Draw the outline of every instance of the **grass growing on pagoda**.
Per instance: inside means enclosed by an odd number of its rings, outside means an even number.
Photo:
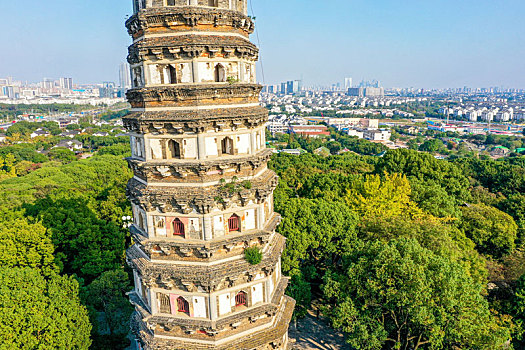
[[[252,265],[258,265],[262,260],[262,255],[263,257],[261,250],[257,247],[250,247],[245,249],[245,259]]]

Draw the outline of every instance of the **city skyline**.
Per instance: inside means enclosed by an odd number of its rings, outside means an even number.
[[[525,88],[525,67],[518,61],[525,53],[525,48],[516,44],[525,33],[525,29],[519,21],[519,14],[525,10],[525,4],[514,0],[497,2],[467,0],[458,4],[448,0],[438,3],[422,3],[409,0],[402,4],[394,4],[381,0],[374,2],[334,0],[328,3],[305,0],[291,0],[284,3],[274,0],[254,1],[249,12],[257,18],[258,35],[253,35],[252,40],[261,46],[261,59],[264,65],[264,76],[259,66],[260,83],[274,84],[303,77],[304,85],[328,85],[350,76],[356,82],[373,77],[380,80],[385,87],[417,87],[426,88],[503,86],[509,88]],[[126,53],[123,47],[129,44],[128,34],[122,25],[123,13],[131,14],[132,10],[128,1],[108,2],[94,0],[88,3],[73,3],[62,0],[44,4],[33,0],[25,0],[25,10],[21,11],[16,3],[6,3],[4,11],[5,20],[0,25],[0,29],[8,33],[0,76],[13,76],[18,80],[35,82],[45,77],[71,76],[75,82],[90,83],[105,81],[119,81],[119,64],[125,60]],[[325,55],[336,51],[338,55]]]

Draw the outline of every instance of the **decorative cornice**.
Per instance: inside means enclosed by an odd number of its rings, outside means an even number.
[[[212,209],[217,208],[221,210],[225,210],[232,207],[234,204],[240,207],[246,206],[251,201],[258,203],[264,203],[278,185],[278,177],[272,170],[267,170],[264,174],[251,181],[251,188],[247,188],[241,187],[231,192],[220,185],[205,187],[148,186],[135,179],[130,180],[127,187],[127,196],[134,203],[142,207],[148,212],[154,211],[187,214],[195,211],[200,214],[206,214],[210,213]]]
[[[131,36],[136,37],[155,29],[159,29],[169,32],[177,29],[177,27],[196,27],[203,26],[224,27],[224,26],[243,31],[247,35],[253,33],[254,29],[254,24],[251,18],[237,11],[192,7],[164,7],[162,8],[153,8],[138,12],[131,17],[126,22],[126,27]]]
[[[280,349],[284,345],[283,338],[288,330],[288,326],[292,318],[295,301],[288,296],[284,296],[279,303],[279,308],[276,314],[271,327],[253,333],[247,336],[236,338],[233,341],[216,345],[212,343],[187,342],[158,338],[153,336],[154,333],[148,327],[141,316],[137,313],[133,316],[132,323],[132,330],[135,334],[139,334],[144,346],[149,350],[219,350],[242,349],[269,349],[267,348]],[[208,340],[213,339],[213,337],[203,339]]]
[[[131,64],[137,64],[146,60],[181,59],[191,59],[199,57],[213,57],[217,56],[226,58],[235,57],[256,61],[258,58],[258,48],[248,40],[233,36],[207,35],[190,35],[185,35],[162,37],[146,38],[136,42],[129,47],[128,52],[128,62]]]
[[[278,261],[284,249],[285,242],[285,238],[279,234],[275,234],[267,252],[263,254],[263,260],[257,265],[252,265],[243,259],[234,261],[228,261],[210,266],[197,266],[191,265],[183,266],[179,265],[175,266],[164,263],[154,263],[144,258],[139,248],[135,245],[128,249],[126,253],[128,263],[139,273],[145,286],[149,288],[155,288],[171,290],[177,289],[182,291],[191,292],[203,291],[209,293],[233,287],[254,281],[254,278],[261,273],[268,277],[274,273]]]
[[[133,132],[141,134],[153,134],[157,135],[170,134],[181,134],[185,132],[199,133],[212,129],[219,131],[225,128],[234,129],[242,126],[250,128],[261,126],[267,122],[268,118],[268,109],[258,106],[255,107],[221,108],[210,110],[166,111],[160,112],[133,112],[127,115],[123,118],[124,126],[129,132]]]
[[[224,177],[227,171],[229,177],[238,176],[254,176],[261,168],[267,164],[274,152],[270,149],[266,149],[254,155],[249,155],[223,158],[203,161],[201,160],[192,161],[184,160],[166,160],[144,161],[134,158],[127,158],[129,166],[136,176],[147,182],[180,182],[202,183],[216,181]]]
[[[207,105],[211,104],[216,105],[238,103],[257,103],[262,86],[255,84],[237,84],[180,85],[181,84],[128,90],[126,94],[129,102],[133,108],[140,108],[164,106],[178,106],[189,107]]]
[[[251,233],[246,233],[234,235],[229,235],[210,241],[195,242],[182,239],[174,239],[172,240],[156,238],[148,238],[142,235],[142,232],[133,226],[130,230],[134,241],[139,249],[143,251],[146,256],[159,260],[174,261],[194,261],[203,263],[216,261],[222,259],[241,254],[244,248],[251,246],[256,242],[261,248],[269,243],[270,239],[281,220],[280,215],[274,214],[267,224],[264,230],[256,230]],[[155,251],[160,248],[161,253]]]

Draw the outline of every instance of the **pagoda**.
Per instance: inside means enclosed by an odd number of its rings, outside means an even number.
[[[134,0],[134,13],[125,24],[133,40],[128,57],[134,86],[126,93],[132,112],[124,118],[124,124],[130,135],[132,154],[128,161],[135,175],[128,183],[127,194],[131,202],[134,217],[131,232],[133,244],[127,251],[127,261],[133,270],[135,287],[129,296],[136,309],[132,319],[132,328],[140,349],[154,350],[231,349],[285,349],[289,348],[288,329],[295,302],[284,294],[288,281],[281,273],[281,258],[286,239],[274,231],[281,219],[273,210],[273,193],[279,178],[266,166],[273,152],[266,148],[265,129],[268,113],[259,103],[260,85],[256,84],[255,69],[259,49],[248,39],[254,28],[254,22],[247,14],[247,0]]]

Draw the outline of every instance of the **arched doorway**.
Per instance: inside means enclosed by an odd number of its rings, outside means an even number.
[[[177,77],[176,68],[171,65],[169,65],[168,64],[167,69],[169,84],[176,84],[177,82]]]
[[[178,311],[179,313],[183,313],[189,315],[189,304],[187,300],[181,296],[177,298],[177,305]]]
[[[181,220],[177,218],[173,222],[173,234],[176,236],[184,236],[185,234],[185,227]]]
[[[228,220],[228,224],[229,232],[236,232],[240,231],[240,217],[235,214],[233,214]]]
[[[170,300],[169,296],[161,293],[158,293],[158,297],[160,309],[160,312],[166,314],[171,314],[171,307]]]
[[[215,67],[215,82],[225,82],[226,80],[226,74],[225,67],[221,64],[217,64]]]
[[[218,0],[208,0],[208,6],[213,7],[218,7]]]
[[[247,306],[247,293],[243,292],[245,291],[241,291],[236,295],[235,300],[236,307],[243,306]]]
[[[181,157],[181,151],[179,142],[178,142],[174,140],[170,140],[168,143],[168,158],[171,159],[180,159]]]
[[[232,155],[234,154],[233,145],[233,141],[231,138],[227,137],[221,141],[221,148],[222,154],[227,154]]]

